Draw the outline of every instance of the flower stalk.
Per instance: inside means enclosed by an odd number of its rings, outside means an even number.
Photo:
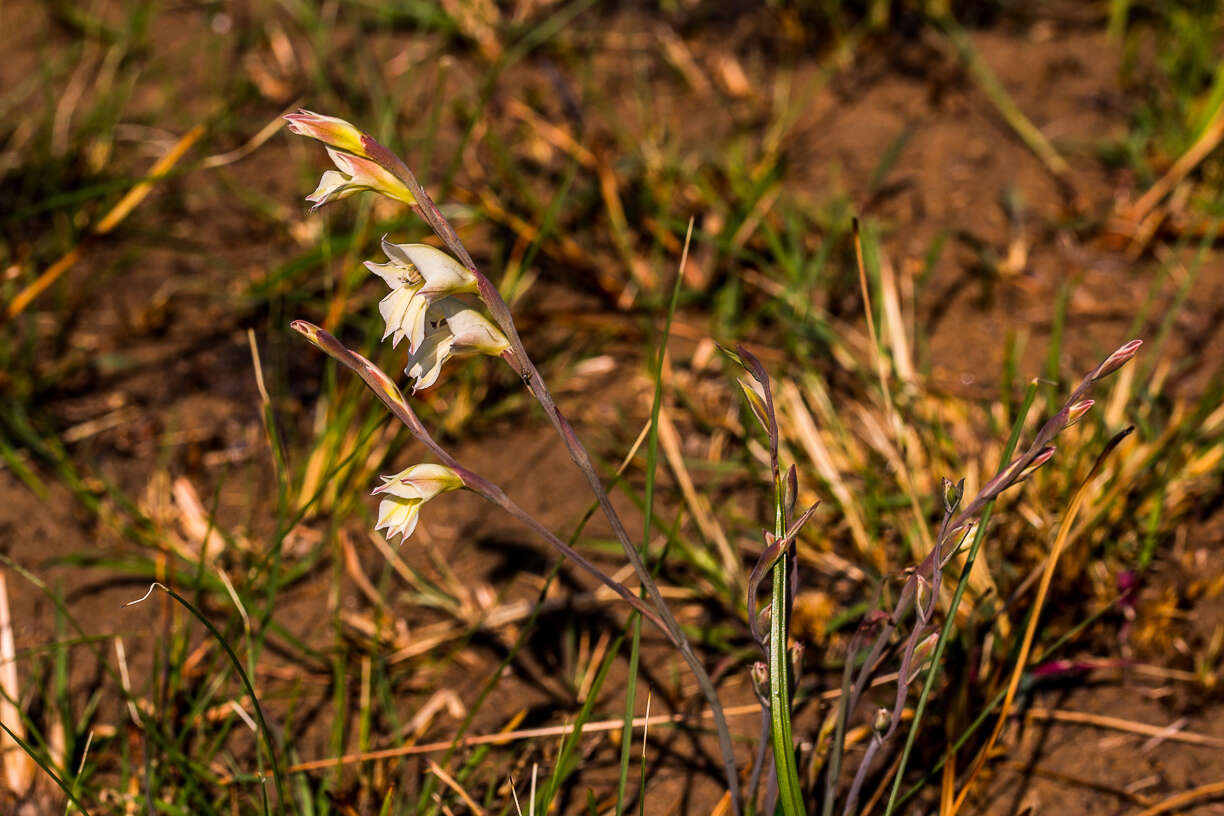
[[[1078,420],[1092,405],[1085,399],[1095,383],[1116,371],[1136,355],[1142,344],[1142,340],[1134,339],[1122,345],[1085,377],[1056,413],[1042,425],[1026,452],[1014,460],[1008,461],[1017,447],[1025,419],[1036,395],[1037,384],[1034,380],[1027,389],[1022,407],[1004,450],[1003,459],[1008,462],[979,492],[973,501],[941,533],[941,539],[969,526],[980,513],[973,531],[973,540],[963,565],[930,662],[893,780],[884,816],[891,816],[897,807],[900,788],[929,696],[938,674],[943,653],[956,619],[956,613],[968,583],[968,579],[986,533],[995,501],[1002,492],[1019,483],[1035,468],[1045,463],[1053,456],[1054,448],[1049,444],[1072,420],[1074,414]]]
[[[595,496],[616,538],[655,610],[647,618],[661,625],[692,672],[712,712],[734,813],[738,816],[742,810],[738,776],[730,733],[717,691],[633,543],[600,478],[587,451],[571,425],[559,409],[546,384],[524,347],[509,308],[495,286],[479,269],[452,227],[412,172],[400,157],[368,135],[349,125],[347,129],[326,117],[308,118],[307,111],[290,118],[291,129],[357,155],[368,158],[397,179],[413,198],[411,206],[475,278],[477,293],[508,343],[501,354],[511,365],[545,412]],[[416,388],[424,387],[429,371],[421,359]],[[551,535],[553,545],[564,544]],[[633,594],[625,590],[623,597]]]
[[[792,465],[784,479],[779,463],[780,433],[777,422],[770,378],[761,362],[741,345],[733,352],[723,351],[750,374],[751,379],[739,381],[749,407],[767,434],[774,496],[774,533],[764,532],[766,548],[750,575],[748,583],[748,602],[750,630],[767,657],[768,699],[761,699],[768,716],[762,718],[762,731],[767,728],[773,753],[779,808],[785,816],[800,816],[805,813],[802,785],[798,772],[791,722],[792,698],[801,664],[790,665],[794,654],[789,647],[789,623],[792,603],[797,590],[797,566],[787,552],[818,505],[810,508],[794,522],[789,521],[797,493],[797,473]],[[763,637],[757,621],[756,594],[767,570],[772,574],[769,635]],[[755,775],[751,792],[755,797],[756,781]]]

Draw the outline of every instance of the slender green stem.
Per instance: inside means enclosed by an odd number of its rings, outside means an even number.
[[[557,405],[543,378],[526,351],[508,306],[495,286],[479,269],[451,226],[412,172],[399,156],[368,136],[362,136],[362,143],[367,155],[406,184],[417,202],[413,207],[458,258],[476,276],[479,296],[510,344],[510,361],[561,437],[573,461],[584,475],[628,560],[657,610],[666,630],[693,674],[712,711],[734,814],[741,814],[741,800],[734,751],[724,712],[716,689],[667,604],[631,539],[602,482],[587,451],[574,430]]]
[[[664,327],[658,346],[653,371],[655,385],[651,410],[651,422],[648,435],[644,494],[642,551],[648,553],[653,519],[653,506],[659,447],[659,419],[662,408],[663,382],[663,365],[666,355],[668,341],[683,278],[683,260],[675,280]],[[622,737],[616,815],[621,816],[625,799],[636,703],[636,686],[639,666],[641,619],[635,615],[632,620],[632,638],[627,681],[626,700]],[[644,801],[645,794],[643,789],[639,801]],[[688,242],[686,238],[685,251],[687,255]],[[690,239],[692,224],[690,220],[689,235]],[[656,569],[662,560],[656,561]]]
[[[253,710],[271,762],[274,780],[277,791],[279,807],[283,809],[288,807],[290,801],[286,796],[276,747],[271,729],[265,719],[255,690],[240,660],[225,638],[209,619],[178,593],[160,582],[153,582],[149,592],[158,587],[187,610],[207,629],[214,639],[221,647],[234,667],[250,698]],[[127,607],[144,600],[143,598],[123,605]]]
[[[799,816],[805,813],[793,742],[791,718],[791,695],[788,646],[789,623],[788,619],[789,601],[788,595],[789,559],[784,546],[772,572],[772,581],[769,656],[771,734],[776,776],[779,792],[779,804],[785,816]],[[786,523],[785,492],[775,453],[771,451],[774,488],[775,522],[775,537],[786,536]],[[776,435],[771,442],[776,452]],[[776,425],[771,430],[776,433]]]
[[[12,731],[6,724],[0,721],[0,727],[6,735],[50,777],[66,796],[85,816],[89,816],[89,811],[75,794],[76,780],[70,785],[58,775],[50,763],[31,745],[20,736]]]
[[[771,734],[779,794],[779,804],[784,814],[795,816],[805,813],[796,765],[791,726],[789,668],[788,664],[786,598],[788,557],[784,552],[773,569],[769,662]]]
[[[623,814],[627,787],[627,780],[632,748],[633,722],[636,712],[636,686],[639,669],[641,622],[640,616],[633,614],[631,624],[631,648],[629,658],[624,717],[622,733],[616,803],[616,816]],[[640,798],[645,796],[644,790],[639,792]]]

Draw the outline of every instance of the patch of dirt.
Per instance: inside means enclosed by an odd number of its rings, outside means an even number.
[[[986,786],[979,805],[982,813],[1001,814],[1060,812],[1089,813],[1124,813],[1152,806],[1175,794],[1219,781],[1221,768],[1220,755],[1224,734],[1219,718],[1195,716],[1196,712],[1174,717],[1161,699],[1171,692],[1170,684],[1154,685],[1133,681],[1122,684],[1080,684],[1067,690],[1040,694],[1022,729],[1012,729],[1009,757]],[[1204,815],[1224,812],[1224,806],[1205,798],[1176,811]],[[1216,743],[1202,746],[1185,741],[1205,739]],[[1071,717],[1084,722],[1066,722]]]

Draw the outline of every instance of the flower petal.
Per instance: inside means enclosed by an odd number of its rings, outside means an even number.
[[[509,347],[509,342],[499,328],[476,309],[458,298],[446,298],[435,303],[435,309],[445,317],[446,323],[454,337],[452,353],[479,353],[494,356],[499,355]]]
[[[428,296],[439,296],[473,292],[477,291],[477,282],[474,274],[450,255],[434,247],[424,244],[406,244],[402,245],[392,245],[406,257],[411,265],[417,269],[425,282],[422,292]]]
[[[400,245],[390,242],[385,234],[381,240],[381,246],[388,259],[405,267],[410,267],[413,265],[411,260],[407,254],[402,250],[404,245]]]
[[[379,302],[379,311],[386,324],[386,329],[382,339],[393,336],[393,347],[397,346],[406,334],[404,318],[417,297],[415,289],[407,287],[400,287],[392,291]]]
[[[401,329],[409,339],[409,352],[414,352],[421,346],[426,334],[426,318],[430,304],[427,299],[422,293],[418,292],[409,303],[400,321]]]
[[[413,388],[414,392],[430,387],[436,382],[443,364],[451,355],[451,349],[455,338],[447,327],[442,326],[426,336],[420,345],[410,358],[404,372],[415,381]]]
[[[461,488],[463,484],[461,477],[452,469],[443,465],[428,463],[423,463],[411,466],[391,477],[382,476],[384,483],[373,490],[373,495],[390,494],[406,500],[415,499],[426,501],[442,493]]]
[[[398,535],[404,538],[411,536],[417,525],[419,518],[419,508],[423,502],[419,500],[410,500],[406,501],[395,498],[388,498],[379,503],[379,519],[375,529],[387,529],[387,538],[393,538]]]
[[[313,209],[317,209],[327,203],[353,195],[359,190],[351,184],[351,180],[340,172],[333,170],[328,170],[323,173],[316,189],[305,199],[314,203]]]
[[[366,260],[363,264],[369,271],[383,279],[392,290],[411,283],[407,270],[395,262],[380,264]]]

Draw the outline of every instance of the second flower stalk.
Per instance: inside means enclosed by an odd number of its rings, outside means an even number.
[[[556,404],[522,344],[507,305],[489,279],[481,275],[453,229],[401,158],[344,120],[303,110],[285,117],[291,131],[323,142],[339,171],[328,171],[310,200],[319,205],[363,191],[376,192],[409,205],[463,263],[425,244],[398,245],[383,241],[389,263],[369,266],[392,290],[379,307],[394,345],[408,338],[410,354],[405,371],[413,381],[414,392],[432,385],[449,357],[471,354],[501,356],[516,372],[544,410],[591,489],[649,599],[649,603],[581,555],[511,501],[498,487],[459,467],[429,436],[406,404],[400,390],[390,377],[317,327],[299,320],[292,326],[357,373],[439,458],[455,466],[416,466],[388,479],[378,491],[388,496],[380,507],[378,527],[406,537],[415,526],[421,504],[444,490],[469,487],[528,523],[562,554],[599,579],[667,635],[691,670],[712,711],[733,815],[742,813],[737,767],[731,736],[717,691],[628,534],[585,448]],[[416,468],[438,468],[455,476],[454,486],[436,490],[437,482],[417,484],[423,471]],[[474,292],[493,320],[467,299]]]

